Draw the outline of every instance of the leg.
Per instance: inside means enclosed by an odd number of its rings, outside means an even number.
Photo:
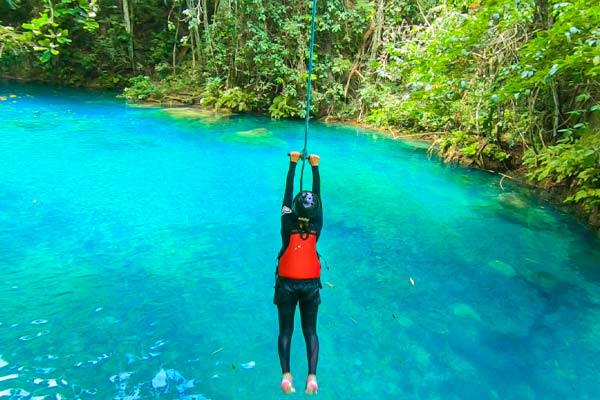
[[[318,362],[319,344],[316,327],[318,309],[319,305],[310,303],[301,303],[300,310],[302,329],[306,345],[307,352],[308,370],[308,374],[316,374],[317,362]]]
[[[278,311],[279,323],[278,350],[282,372],[283,373],[290,373],[290,357],[291,341],[294,328],[294,317],[296,304],[292,303],[277,304]]]
[[[279,330],[278,343],[278,350],[282,372],[283,374],[281,384],[282,391],[286,394],[290,394],[295,392],[292,376],[290,372],[290,356],[291,342],[294,326],[294,317],[296,305],[295,303],[286,303],[282,304],[278,304]]]
[[[321,302],[320,295],[320,281],[316,281],[305,286],[300,303],[300,311],[303,334],[305,339],[308,365],[308,374],[306,382],[305,393],[311,395],[317,394],[318,386],[316,376],[316,370],[318,361],[319,345],[316,326],[317,320],[318,308]]]

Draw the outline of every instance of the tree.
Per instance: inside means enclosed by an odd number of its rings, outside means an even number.
[[[40,53],[39,59],[43,63],[50,61],[53,56],[57,56],[60,52],[60,48],[72,42],[69,36],[69,28],[77,29],[78,28],[88,31],[93,31],[98,28],[98,24],[95,20],[97,8],[95,0],[89,2],[86,0],[62,0],[55,5],[52,0],[44,0],[39,15],[21,26],[26,30],[25,37],[30,41],[34,43],[33,50]]]

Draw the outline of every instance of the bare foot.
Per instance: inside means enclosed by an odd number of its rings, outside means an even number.
[[[307,378],[306,383],[305,393],[309,395],[316,395],[318,390],[318,386],[317,382],[316,375],[313,374],[309,374]]]
[[[286,394],[290,394],[295,393],[295,389],[293,385],[293,379],[291,374],[289,373],[284,373],[282,379],[281,383],[281,387],[282,391]]]

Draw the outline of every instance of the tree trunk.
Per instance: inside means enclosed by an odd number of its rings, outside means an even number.
[[[131,64],[132,69],[135,73],[136,69],[134,55],[133,29],[132,19],[131,14],[132,14],[129,3],[129,0],[123,0],[122,3],[123,12],[125,29],[129,37],[128,44],[128,52]]]
[[[381,43],[382,33],[384,28],[385,22],[385,0],[379,0],[375,17],[375,26],[373,35],[370,47],[370,59],[373,60],[377,59],[378,54],[378,50]]]
[[[214,58],[214,55],[212,39],[210,35],[209,23],[208,18],[208,11],[207,4],[206,0],[202,0],[203,8],[203,19],[204,29],[206,44],[207,45],[209,49],[211,54],[211,58]]]
[[[536,0],[535,3],[536,6],[535,21],[538,26],[545,30],[549,29],[552,25],[552,19],[550,11],[551,9],[548,0]]]
[[[368,27],[363,36],[363,41],[361,47],[360,47],[355,60],[351,69],[348,76],[344,91],[344,98],[347,98],[350,84],[352,79],[353,75],[358,74],[362,79],[362,75],[360,73],[360,64],[363,56],[368,45],[369,41],[372,36],[376,26],[374,18],[373,20],[372,18]]]
[[[181,4],[175,18],[176,23],[175,26],[175,31],[173,47],[172,52],[172,64],[173,74],[177,73],[176,72],[177,54],[177,47],[179,40],[180,19],[181,15]],[[170,25],[171,17],[175,10],[176,4],[174,3],[167,19]]]

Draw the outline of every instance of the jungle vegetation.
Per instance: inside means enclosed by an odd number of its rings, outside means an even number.
[[[317,10],[315,64],[312,79],[311,115],[322,119],[351,120],[404,133],[430,134],[441,157],[450,161],[501,172],[516,171],[575,207],[596,227],[600,226],[600,78],[600,8],[595,0],[319,0]],[[308,47],[312,0],[0,0],[0,77],[41,81],[67,85],[122,89],[129,100],[187,104],[265,113],[274,118],[304,118]]]

